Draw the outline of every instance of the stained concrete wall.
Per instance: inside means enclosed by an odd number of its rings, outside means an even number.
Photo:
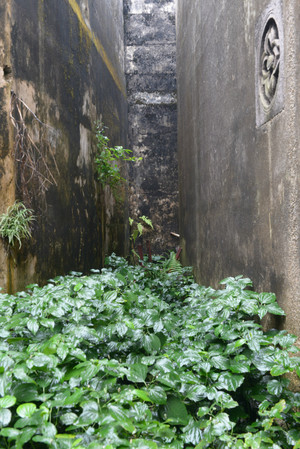
[[[254,282],[255,289],[275,292],[287,315],[286,320],[275,323],[299,335],[300,313],[300,216],[299,211],[300,197],[300,148],[299,144],[300,132],[300,73],[299,68],[300,42],[298,38],[300,26],[300,6],[298,0],[287,0],[275,3],[276,8],[282,9],[281,54],[279,77],[284,93],[283,107],[262,124],[257,122],[256,103],[256,81],[257,77],[256,58],[256,29],[270,4],[269,0],[177,0],[178,13],[177,18],[178,112],[180,195],[180,230],[186,263],[194,265],[197,277],[204,284],[216,284],[225,276],[242,274],[250,277]]]
[[[105,252],[115,250],[122,254],[124,249],[126,213],[123,206],[118,208],[109,190],[101,191],[95,179],[93,163],[95,148],[92,131],[95,121],[101,119],[109,128],[108,133],[112,144],[126,145],[127,131],[127,106],[124,71],[123,0],[104,1],[77,0],[0,0],[0,59],[1,143],[1,213],[14,201],[14,178],[17,182],[16,196],[32,208],[37,218],[33,230],[33,238],[18,251],[11,262],[11,288],[20,288],[32,280],[40,282],[47,278],[73,269],[85,271],[92,267],[100,266]],[[15,120],[15,124],[21,124],[20,110],[28,131],[22,147],[17,147],[12,138],[20,136],[9,119],[10,111]],[[6,254],[2,247],[1,254],[1,286],[5,286],[8,275],[5,263]],[[34,170],[27,168],[31,154],[34,164]],[[10,90],[15,94],[10,102]],[[30,138],[36,147],[29,144]]]
[[[1,193],[0,210],[1,213],[7,210],[5,206],[13,203],[15,195],[14,170],[14,164],[11,150],[13,142],[13,136],[9,125],[10,121],[9,113],[11,92],[10,83],[11,77],[10,68],[10,54],[9,50],[11,45],[10,26],[10,3],[7,3],[6,0],[0,0],[0,189]],[[0,240],[0,272],[1,286],[7,289],[9,267],[7,255],[3,242]]]
[[[125,42],[126,61],[125,66],[128,97],[129,145],[135,156],[144,158],[141,162],[132,166],[130,172],[132,183],[130,187],[130,214],[133,219],[145,214],[152,220],[155,230],[149,235],[153,252],[160,253],[176,247],[178,240],[170,235],[170,232],[178,232],[178,182],[177,159],[177,120],[176,77],[176,49],[175,0],[124,0]]]

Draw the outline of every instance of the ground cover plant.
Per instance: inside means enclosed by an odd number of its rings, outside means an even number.
[[[0,448],[116,449],[135,448],[155,449],[224,448],[300,448],[300,394],[289,391],[285,374],[294,371],[300,376],[300,364],[294,346],[295,338],[283,331],[263,332],[257,318],[262,318],[266,313],[283,314],[273,294],[252,292],[250,280],[241,277],[224,279],[220,291],[196,285],[187,270],[169,260],[154,258],[154,262],[132,267],[125,260],[112,255],[106,268],[86,276],[74,272],[67,276],[55,278],[43,287],[33,285],[26,291],[16,295],[0,294]]]

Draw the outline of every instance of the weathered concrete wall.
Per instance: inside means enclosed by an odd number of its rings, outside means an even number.
[[[288,313],[285,322],[276,323],[299,335],[300,313],[300,243],[299,239],[300,223],[299,205],[300,201],[300,148],[299,144],[300,132],[300,73],[299,68],[300,42],[297,38],[300,27],[300,6],[298,0],[287,0],[270,4],[269,0],[197,0],[193,1],[177,0],[178,11],[177,26],[178,97],[180,198],[180,228],[186,263],[194,265],[198,279],[205,284],[216,283],[225,276],[243,274],[253,279],[255,289],[276,291],[281,306]],[[277,13],[282,7],[282,24],[277,17],[280,43],[280,56],[279,75],[274,72],[283,92],[277,88],[269,106],[265,105],[265,121],[259,119],[260,111],[256,112],[256,82],[258,69],[261,85],[272,93],[272,86],[263,84],[264,77],[262,67],[256,67],[256,46],[263,52],[265,35],[257,27],[267,10]],[[269,113],[281,94],[284,102],[273,114]],[[258,96],[259,101],[267,101],[267,95],[263,100]],[[258,46],[256,34],[261,40]],[[274,61],[270,59],[271,68]]]
[[[9,29],[0,28],[0,56],[1,70],[7,64],[11,67],[12,77],[8,85],[0,74],[1,100],[1,113],[6,117],[5,130],[1,133],[3,154],[9,158],[17,150],[18,159],[27,163],[16,163],[17,196],[33,208],[37,218],[33,231],[33,239],[16,254],[15,279],[14,288],[19,288],[33,280],[42,281],[51,276],[74,269],[84,271],[100,265],[105,252],[116,250],[120,253],[124,250],[125,234],[124,230],[125,210],[118,209],[109,191],[102,192],[95,180],[93,161],[95,150],[92,130],[95,121],[101,119],[109,128],[108,132],[112,144],[126,145],[127,131],[127,106],[124,71],[123,0],[104,1],[80,0],[11,0],[11,7],[9,2],[0,0],[2,22],[9,13]],[[28,134],[21,149],[8,142],[8,93],[11,88],[15,94],[12,111],[17,123],[21,123],[18,105],[28,130]],[[4,169],[7,179],[2,181],[6,184],[11,181],[14,164],[10,159],[10,170]],[[1,201],[1,211],[11,202],[11,195]],[[31,155],[34,162],[34,170],[26,168]],[[29,145],[30,138],[36,144],[36,148]],[[46,185],[47,191],[43,186],[43,176]],[[2,286],[5,276],[5,272],[1,279]],[[1,190],[6,189],[2,183]]]
[[[125,40],[126,61],[125,66],[129,108],[129,148],[133,150],[135,156],[143,156],[142,162],[132,166],[130,172],[133,183],[130,190],[130,215],[135,218],[145,214],[152,220],[155,230],[151,235],[152,248],[154,252],[163,252],[168,249],[174,249],[178,241],[170,236],[170,232],[177,232],[178,194],[177,149],[176,61],[175,0],[124,0]]]
[[[9,116],[11,91],[10,85],[11,75],[11,58],[10,49],[11,45],[10,28],[10,16],[11,6],[10,1],[4,0],[0,0],[0,188],[1,194],[0,209],[0,213],[6,212],[6,205],[13,203],[15,195],[14,170],[14,164],[11,150],[12,146],[13,137],[9,126],[10,120]],[[0,286],[6,289],[9,285],[10,281],[10,269],[6,252],[2,241],[0,241]]]

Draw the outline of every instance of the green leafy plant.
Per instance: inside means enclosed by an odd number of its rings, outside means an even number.
[[[129,222],[131,230],[130,240],[132,240],[133,244],[135,243],[137,238],[142,236],[144,232],[144,227],[145,225],[153,230],[153,225],[151,219],[150,219],[144,215],[140,217],[139,216],[139,220],[135,220],[129,217]]]
[[[257,293],[250,290],[251,281],[240,277],[224,279],[220,290],[197,285],[190,276],[163,267],[168,264],[161,257],[143,266],[130,266],[125,259],[112,255],[107,260],[107,266],[101,272],[94,270],[88,277],[76,272],[50,280],[46,286],[29,285],[27,290],[16,295],[0,294],[0,447],[15,449],[27,448],[76,449],[119,449],[132,448],[155,449],[248,448],[297,449],[300,444],[299,416],[300,394],[288,391],[288,381],[282,374],[296,372],[300,376],[300,361],[294,346],[296,338],[283,331],[264,332],[255,319],[269,313],[284,315],[272,293]]]
[[[96,132],[95,132],[97,143],[97,152],[94,160],[96,168],[97,176],[98,181],[104,186],[109,185],[114,191],[122,183],[127,180],[121,175],[121,164],[125,162],[134,162],[142,160],[141,156],[138,158],[129,155],[133,152],[129,149],[125,149],[121,146],[109,147],[109,138],[104,134],[106,127],[100,122],[96,124]]]
[[[131,260],[134,265],[138,259],[140,263],[144,263],[144,258],[143,253],[142,246],[140,243],[139,247],[139,253],[138,255],[135,249],[135,244],[138,237],[142,237],[145,231],[145,227],[149,229],[153,230],[153,225],[151,220],[143,214],[137,221],[129,217],[130,232],[131,252]],[[151,242],[147,241],[149,254],[147,255],[151,261],[152,256],[151,254],[150,243]]]
[[[32,210],[27,208],[22,202],[16,201],[12,206],[8,207],[7,211],[0,216],[0,233],[1,237],[7,241],[9,245],[14,246],[16,241],[18,241],[20,249],[22,244],[22,239],[31,238],[31,225],[35,218]]]

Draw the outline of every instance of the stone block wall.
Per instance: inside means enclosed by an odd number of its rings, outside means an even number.
[[[180,231],[186,264],[194,265],[198,280],[203,283],[216,285],[224,277],[242,274],[252,279],[256,290],[274,291],[287,315],[286,319],[273,323],[299,335],[300,313],[300,216],[299,212],[300,196],[300,127],[300,73],[299,68],[300,42],[297,38],[300,27],[300,6],[297,0],[276,1],[258,0],[243,2],[239,0],[224,0],[196,1],[177,0],[178,130],[180,189]],[[274,56],[271,66],[263,65],[268,52]],[[257,101],[262,102],[264,117],[257,107]]]
[[[178,232],[177,216],[178,210],[177,136],[176,57],[175,0],[124,0],[125,42],[126,61],[125,65],[128,99],[128,106],[129,148],[133,150],[134,156],[140,156],[144,159],[130,168],[131,183],[129,200],[130,215],[134,218],[144,215],[148,216],[152,221],[155,229],[149,236],[153,252],[160,253],[176,247],[178,240],[170,235],[170,232]]]
[[[7,255],[3,247],[0,251],[0,285],[5,288],[9,277],[9,290],[22,288],[31,281],[42,282],[52,276],[74,270],[86,271],[101,265],[105,253],[113,251],[124,252],[127,215],[124,205],[117,205],[108,189],[101,190],[95,179],[95,170],[93,164],[95,145],[93,130],[95,121],[102,119],[107,128],[112,145],[126,145],[127,133],[127,108],[124,69],[124,43],[123,0],[98,1],[88,0],[0,0],[0,98],[1,128],[0,147],[1,197],[0,208],[2,213],[17,197],[34,210],[36,217],[33,229],[33,238],[19,249],[7,266]],[[11,113],[17,126],[23,123],[26,127],[26,135],[12,126]],[[22,145],[16,146],[17,137],[22,137]],[[30,157],[34,167],[28,168]]]

